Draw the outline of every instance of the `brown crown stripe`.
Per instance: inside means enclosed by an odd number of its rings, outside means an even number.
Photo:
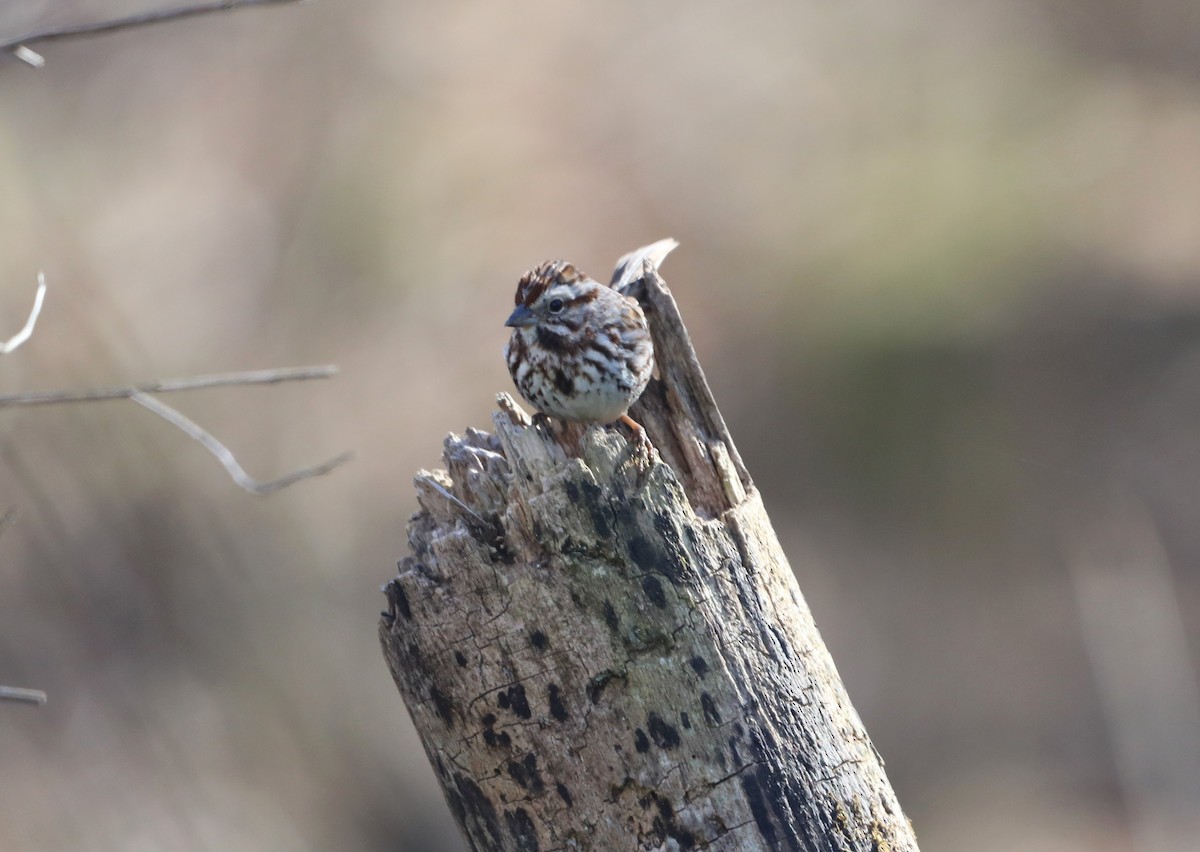
[[[562,260],[556,260],[544,263],[523,275],[519,282],[515,297],[515,304],[523,304],[529,307],[551,286],[558,283],[572,283],[583,280],[587,277],[581,273],[569,262]]]

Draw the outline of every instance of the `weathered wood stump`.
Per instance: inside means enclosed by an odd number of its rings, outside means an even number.
[[[446,471],[422,472],[415,478],[421,508],[409,524],[410,554],[385,590],[390,605],[379,626],[385,657],[462,831],[474,850],[644,849],[787,850],[917,850],[915,837],[894,796],[877,754],[845,692],[761,503],[712,399],[673,299],[650,264],[636,286],[651,323],[660,375],[630,414],[645,426],[656,450],[646,456],[615,428],[535,424],[506,396],[501,396],[493,435],[473,430],[445,440]]]

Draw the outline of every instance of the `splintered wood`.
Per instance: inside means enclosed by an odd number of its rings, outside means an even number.
[[[916,851],[916,840],[815,626],[759,497],[714,403],[674,302],[659,276],[647,265],[640,296],[652,325],[659,375],[630,414],[646,428],[655,450],[647,452],[616,427],[573,427],[532,421],[508,395],[501,396],[492,434],[474,430],[445,440],[445,471],[419,473],[416,482],[420,510],[409,523],[410,553],[385,591],[390,604],[379,625],[384,654],[461,830],[474,850],[647,849]]]

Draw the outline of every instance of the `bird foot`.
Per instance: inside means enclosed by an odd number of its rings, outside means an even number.
[[[648,472],[651,466],[651,453],[653,446],[644,427],[626,414],[620,417],[619,421],[629,427],[633,434],[633,439],[628,446],[622,463],[627,462],[634,462],[642,474]]]

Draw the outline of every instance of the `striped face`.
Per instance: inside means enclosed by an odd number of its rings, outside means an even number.
[[[527,341],[538,340],[545,346],[553,348],[573,347],[582,342],[585,327],[592,319],[593,312],[590,306],[599,296],[600,286],[597,282],[582,275],[571,265],[561,260],[541,265],[521,278],[516,295],[516,307],[506,324],[516,328]]]
[[[586,276],[564,261],[545,263],[525,275],[518,284],[515,308],[505,324],[515,328],[505,353],[509,369],[522,396],[541,411],[567,420],[606,423],[619,418],[643,391],[653,369],[653,351],[645,318],[637,302]]]

